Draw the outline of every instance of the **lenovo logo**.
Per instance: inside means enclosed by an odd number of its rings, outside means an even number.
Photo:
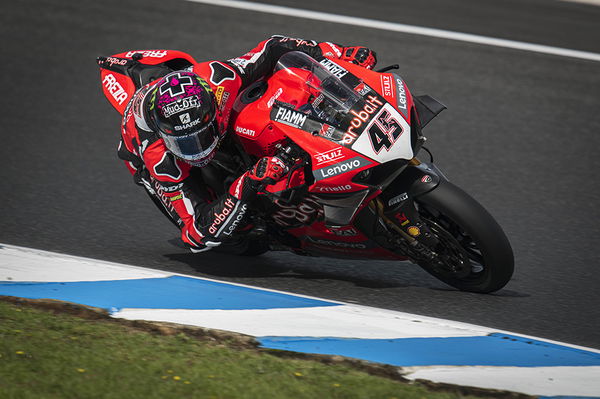
[[[319,169],[313,171],[314,176],[317,181],[321,180],[335,176],[370,165],[370,162],[363,158],[359,157],[356,157],[349,160],[342,162],[336,164],[331,166]]]

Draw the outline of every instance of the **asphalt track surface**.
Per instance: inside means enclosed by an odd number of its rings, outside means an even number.
[[[4,2],[0,16],[1,51],[0,100],[2,143],[0,150],[0,242],[190,274],[466,322],[583,345],[600,348],[600,261],[598,253],[600,142],[600,63],[595,62],[289,17],[283,17],[179,1],[55,1],[33,0]],[[95,57],[132,49],[167,48],[184,50],[201,59],[227,59],[245,52],[272,33],[367,46],[377,50],[381,66],[399,62],[401,75],[415,94],[429,93],[450,107],[424,130],[437,163],[450,179],[483,203],[505,229],[516,254],[516,274],[506,288],[491,296],[455,291],[411,264],[305,258],[282,252],[249,259],[214,253],[194,256],[170,243],[178,234],[134,184],[116,155],[120,118],[102,96]],[[348,0],[339,8],[326,2],[310,0],[302,3],[303,8],[485,35],[600,53],[600,7],[548,0],[506,1],[477,0],[371,1]],[[300,7],[298,2],[279,0],[270,3]]]

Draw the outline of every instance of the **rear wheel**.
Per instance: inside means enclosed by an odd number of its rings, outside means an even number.
[[[475,200],[461,189],[447,181],[443,181],[433,190],[416,198],[416,205],[422,218],[439,241],[437,247],[433,249],[437,254],[435,261],[420,261],[419,265],[431,274],[447,284],[464,291],[487,293],[499,290],[507,284],[514,272],[514,260],[511,246],[503,230],[489,213]]]

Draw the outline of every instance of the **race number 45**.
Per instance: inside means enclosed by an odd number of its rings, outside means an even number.
[[[389,111],[384,109],[375,119],[373,124],[369,127],[368,132],[374,151],[378,154],[384,147],[388,152],[390,149],[403,132],[402,128],[399,123]]]

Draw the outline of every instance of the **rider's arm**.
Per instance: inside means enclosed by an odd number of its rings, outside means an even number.
[[[238,216],[241,210],[239,206],[236,206],[237,200],[227,195],[215,198],[189,174],[192,166],[176,158],[166,150],[162,141],[158,140],[147,147],[143,153],[143,160],[150,177],[150,188],[162,204],[165,210],[181,229],[181,238],[190,248],[198,250],[207,249],[220,243],[223,233],[222,226],[231,226],[230,219]],[[236,224],[231,231],[235,230]]]
[[[239,57],[231,59],[225,62],[237,70],[242,80],[242,89],[248,85],[262,78],[270,73],[274,68],[276,63],[281,56],[290,51],[301,51],[315,58],[328,57],[326,58],[341,59],[356,63],[370,69],[376,64],[376,56],[374,52],[364,47],[345,47],[329,42],[318,42],[310,40],[299,39],[280,36],[274,36],[262,42],[256,47],[247,53]]]

